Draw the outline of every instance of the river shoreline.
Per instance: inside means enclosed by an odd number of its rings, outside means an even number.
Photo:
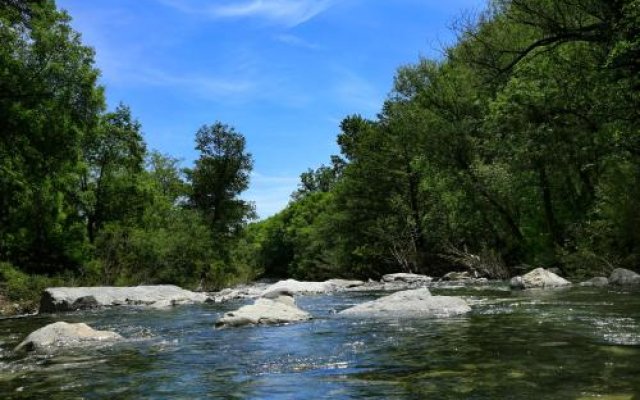
[[[511,290],[505,281],[473,286],[445,282],[432,284],[429,290],[436,296],[461,296],[471,305],[472,312],[452,318],[345,318],[340,311],[389,295],[389,291],[348,290],[295,296],[297,307],[313,315],[313,319],[292,324],[216,329],[214,325],[221,316],[253,301],[247,298],[217,303],[192,304],[166,309],[151,309],[147,307],[114,307],[0,320],[0,392],[4,398],[85,398],[103,397],[150,398],[198,398],[234,396],[249,399],[282,397],[305,398],[386,398],[493,399],[498,398],[545,399],[614,397],[629,400],[640,391],[636,378],[640,372],[640,292],[637,288],[613,286],[603,288],[578,286],[545,290]],[[53,354],[18,354],[11,352],[30,332],[60,320],[72,323],[85,323],[97,330],[118,332],[125,339],[106,346],[74,348]]]

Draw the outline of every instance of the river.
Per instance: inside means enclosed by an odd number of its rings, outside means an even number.
[[[336,316],[336,312],[355,304],[381,296],[380,292],[351,292],[297,297],[298,306],[315,316],[311,322],[280,326],[214,330],[214,322],[222,313],[237,308],[245,302],[184,306],[165,311],[127,308],[0,320],[0,399],[188,399],[213,398],[250,399],[640,399],[640,290],[577,288],[562,290],[512,292],[500,283],[481,288],[432,289],[434,294],[465,296],[474,310],[465,317],[449,319],[369,320],[347,319]],[[10,350],[29,333],[51,321],[86,322],[93,328],[118,331],[128,340],[106,347],[67,351],[53,355],[17,355]]]

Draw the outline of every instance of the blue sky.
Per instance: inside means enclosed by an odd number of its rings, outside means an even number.
[[[329,155],[339,153],[335,141],[341,119],[352,113],[374,118],[392,86],[394,73],[398,66],[416,62],[420,56],[432,58],[440,57],[443,46],[453,41],[452,22],[463,13],[481,9],[486,0],[93,0],[58,0],[58,5],[70,13],[73,27],[82,34],[84,43],[96,48],[96,58],[111,109],[120,102],[130,105],[134,114],[140,120],[149,147],[182,159],[186,167],[198,156],[193,147],[195,132],[201,126],[218,120],[233,126],[247,138],[248,148],[255,160],[251,189],[242,196],[255,202],[259,216],[266,217],[282,209],[295,189],[301,172],[329,161]]]

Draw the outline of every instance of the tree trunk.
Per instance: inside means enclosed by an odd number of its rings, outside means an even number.
[[[555,244],[562,246],[563,242],[562,238],[553,207],[551,189],[546,169],[540,162],[537,167],[537,170],[539,178],[545,217],[545,221],[548,230]]]

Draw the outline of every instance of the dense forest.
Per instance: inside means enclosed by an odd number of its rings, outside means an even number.
[[[468,15],[456,22],[457,41],[436,60],[424,59],[398,69],[393,88],[375,120],[353,115],[343,119],[337,141],[341,151],[325,165],[306,171],[287,208],[271,218],[250,224],[254,207],[239,196],[248,187],[253,161],[242,134],[230,126],[215,121],[194,133],[199,157],[190,168],[182,168],[179,159],[147,149],[140,125],[126,104],[108,111],[93,52],[70,27],[70,17],[50,1],[0,0],[0,285],[12,300],[29,299],[45,285],[126,285],[142,283],[171,283],[208,290],[261,276],[315,279],[342,277],[374,278],[386,272],[408,271],[437,275],[452,269],[471,269],[490,278],[503,278],[534,266],[554,266],[570,277],[605,274],[616,266],[638,270],[640,261],[640,0],[493,0],[478,15]]]
[[[640,0],[494,0],[479,14],[460,18],[455,25],[458,40],[437,60],[424,59],[398,69],[393,89],[376,119],[369,120],[355,114],[344,119],[337,139],[341,153],[325,165],[302,174],[300,187],[285,211],[248,229],[248,240],[255,248],[255,261],[268,275],[318,279],[331,276],[376,277],[383,273],[401,270],[437,275],[452,269],[471,269],[487,277],[503,278],[535,266],[555,267],[571,278],[607,274],[613,267],[640,269]]]
[[[246,150],[245,138],[231,127],[218,122],[203,126],[195,135],[195,145],[200,155],[191,168],[183,169],[176,158],[148,150],[143,139],[141,126],[126,105],[107,111],[103,87],[98,84],[99,71],[95,67],[93,50],[81,43],[79,34],[70,29],[70,16],[57,9],[54,1],[31,1],[1,0],[0,5],[0,266],[0,282],[13,300],[36,298],[44,285],[122,285],[142,283],[171,283],[208,289],[252,278],[251,272],[236,261],[235,246],[245,224],[254,215],[252,206],[238,197],[247,187],[253,160]]]

